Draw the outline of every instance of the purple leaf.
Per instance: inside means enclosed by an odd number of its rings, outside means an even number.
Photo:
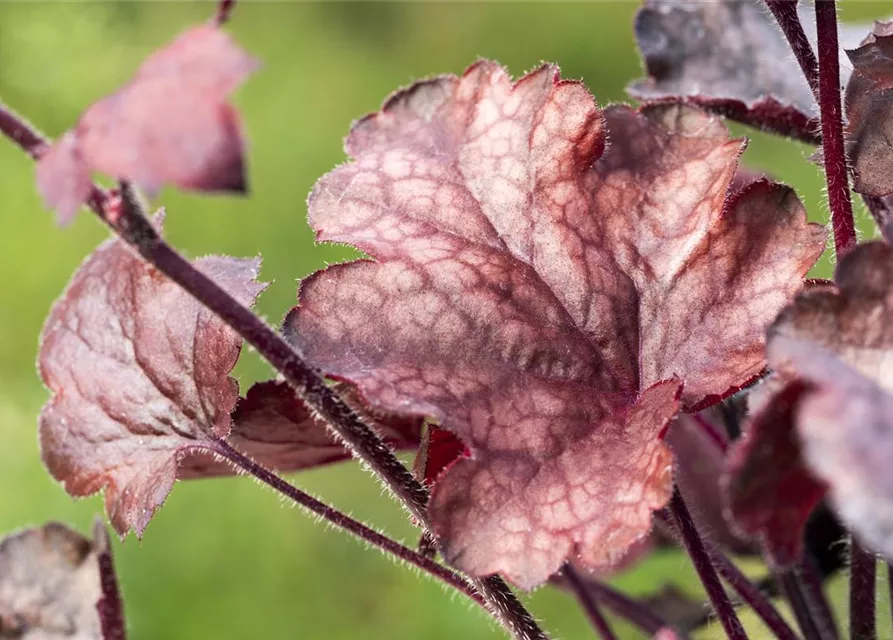
[[[671,456],[659,437],[681,403],[689,407],[716,401],[762,371],[765,327],[797,289],[824,246],[824,230],[806,222],[805,213],[789,189],[762,181],[728,195],[742,147],[717,120],[683,107],[653,107],[640,113],[619,105],[601,112],[581,83],[559,80],[556,67],[545,65],[513,84],[504,69],[482,60],[460,77],[442,75],[392,95],[380,112],[358,121],[345,144],[354,161],[325,176],[311,193],[309,219],[321,239],[352,244],[377,259],[332,267],[303,281],[300,306],[286,319],[285,334],[313,364],[336,378],[352,382],[369,404],[390,411],[433,417],[467,444],[472,456],[451,466],[435,487],[430,510],[446,558],[475,576],[501,572],[523,588],[540,584],[570,556],[591,570],[610,568],[651,529],[651,511],[664,505],[672,492]]]
[[[106,509],[113,526],[121,536],[131,529],[141,536],[155,510],[162,504],[174,484],[178,461],[191,451],[230,433],[230,415],[238,399],[238,383],[228,375],[237,361],[242,339],[182,289],[133,254],[123,242],[112,240],[101,245],[76,272],[64,294],[52,309],[43,331],[39,356],[40,375],[53,395],[40,414],[40,441],[44,463],[72,496],[86,496],[104,489]],[[251,305],[265,286],[255,281],[260,261],[210,256],[196,261],[195,266],[214,279],[244,305]]]

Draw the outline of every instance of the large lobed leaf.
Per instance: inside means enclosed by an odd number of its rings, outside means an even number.
[[[309,218],[321,239],[352,244],[376,259],[332,267],[303,282],[299,305],[286,319],[285,332],[303,355],[327,373],[355,384],[366,401],[380,409],[433,417],[467,443],[472,457],[455,462],[435,485],[430,512],[446,558],[476,576],[500,571],[525,588],[541,583],[568,558],[577,557],[589,569],[609,567],[649,531],[652,511],[666,504],[672,487],[671,456],[660,436],[676,411],[708,404],[738,388],[763,370],[764,328],[797,289],[824,246],[824,230],[808,222],[791,189],[761,181],[729,194],[742,147],[716,119],[681,107],[652,107],[639,112],[618,105],[601,112],[581,83],[559,80],[556,67],[545,65],[515,83],[495,64],[482,60],[460,77],[441,76],[393,94],[380,111],[357,122],[345,144],[353,161],[325,176],[310,195]]]

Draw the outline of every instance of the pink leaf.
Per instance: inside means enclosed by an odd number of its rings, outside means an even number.
[[[281,472],[292,472],[350,458],[350,453],[330,436],[324,422],[314,417],[309,409],[285,382],[268,381],[256,384],[250,388],[245,398],[240,399],[233,414],[232,430],[227,440],[235,448],[266,467]],[[380,433],[395,449],[416,449],[420,441],[421,421],[392,415],[377,415],[374,422]],[[215,459],[213,455],[199,451],[182,461],[178,475],[182,478],[195,478],[234,474],[231,465]],[[348,396],[349,401],[357,410],[362,410],[355,397]]]
[[[38,185],[47,206],[56,210],[61,222],[69,220],[86,199],[90,173],[96,171],[134,182],[151,193],[166,184],[194,190],[245,192],[247,188],[243,161],[244,144],[238,114],[225,100],[257,68],[257,63],[237,46],[226,33],[208,24],[193,28],[180,35],[174,42],[147,58],[130,81],[116,93],[96,102],[81,117],[76,127],[55,144],[37,164]]]
[[[112,240],[99,247],[75,273],[65,293],[52,309],[43,331],[39,357],[40,376],[53,394],[40,416],[40,439],[44,463],[72,496],[86,496],[104,489],[107,513],[117,532],[122,535],[132,528],[141,536],[155,510],[163,503],[175,480],[178,460],[191,450],[230,433],[230,416],[238,398],[238,384],[229,374],[238,357],[242,339],[184,291],[137,257],[121,242]],[[260,261],[208,256],[194,264],[248,306],[265,287],[255,281]]]
[[[432,416],[469,446],[472,456],[453,465],[436,485],[430,510],[447,559],[476,576],[500,571],[525,588],[541,583],[569,557],[578,556],[589,569],[609,568],[649,531],[652,511],[664,505],[671,492],[671,457],[659,437],[681,402],[690,407],[724,396],[763,370],[764,328],[797,289],[824,246],[824,230],[806,223],[804,211],[789,189],[759,181],[729,197],[728,191],[742,148],[717,120],[681,107],[655,107],[640,113],[618,105],[602,113],[581,83],[558,80],[557,68],[545,65],[513,84],[503,69],[483,60],[460,77],[444,76],[417,84],[392,96],[379,113],[358,121],[345,144],[354,161],[323,177],[311,194],[309,219],[322,239],[352,244],[377,259],[332,267],[303,281],[300,306],[286,319],[285,333],[311,362],[333,376],[353,382],[368,403],[390,411]]]
[[[39,528],[27,529],[0,540],[0,635],[5,638],[16,638],[22,640],[49,640],[59,638],[76,638],[80,640],[99,640],[103,637],[97,607],[102,596],[98,562],[99,546],[62,524],[51,522]]]

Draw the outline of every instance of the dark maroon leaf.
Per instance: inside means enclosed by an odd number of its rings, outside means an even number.
[[[710,2],[692,2],[685,0],[645,0],[635,19],[635,35],[649,77],[633,84],[628,91],[640,100],[680,100],[757,127],[796,137],[819,144],[818,109],[811,90],[786,40],[762,0],[725,0]],[[854,46],[869,31],[870,26],[842,26],[840,34],[841,46]],[[813,9],[804,1],[799,11],[807,37],[815,39],[815,18]]]
[[[86,496],[104,489],[107,513],[117,532],[122,535],[132,528],[140,536],[157,508],[162,504],[175,481],[178,459],[211,440],[229,435],[231,414],[238,398],[238,383],[228,375],[238,358],[242,339],[183,290],[133,254],[122,242],[111,240],[99,247],[75,273],[65,293],[52,309],[43,331],[39,357],[40,376],[53,394],[40,416],[40,439],[43,459],[53,476],[74,496]],[[265,286],[255,281],[260,261],[208,256],[195,262],[196,267],[215,280],[240,302],[250,306]]]
[[[323,421],[313,416],[311,411],[295,394],[289,385],[280,381],[269,381],[259,383],[250,388],[245,398],[240,399],[233,414],[232,430],[227,440],[235,448],[266,467],[281,472],[292,472],[350,458],[350,453],[334,440]],[[373,422],[382,437],[395,449],[415,449],[420,444],[421,420],[389,415],[373,415]],[[232,466],[208,453],[199,451],[181,461],[178,477],[195,478],[234,474]],[[355,409],[363,410],[355,396],[348,395],[347,399]]]
[[[423,479],[428,486],[434,486],[442,473],[458,459],[469,456],[470,452],[465,444],[449,431],[430,424],[427,433],[418,452],[415,464],[416,473]]]
[[[152,193],[167,183],[186,189],[245,192],[246,186],[243,153],[244,142],[237,113],[225,100],[257,68],[257,63],[237,46],[226,33],[211,25],[201,25],[184,32],[173,42],[147,58],[130,81],[116,93],[98,101],[84,113],[75,127],[50,148],[37,165],[38,185],[46,205],[56,211],[61,222],[69,221],[89,194],[91,172],[95,171],[133,182]]]
[[[893,279],[893,248],[884,243],[876,242],[858,246],[840,261],[835,278],[837,289],[826,288],[802,293],[770,329],[767,352],[772,366],[788,377],[799,376],[815,388],[804,395],[795,408],[795,419],[804,458],[813,474],[828,485],[831,499],[841,516],[866,545],[893,558],[893,479],[890,462],[893,457],[893,396],[890,392],[893,386]]]
[[[11,535],[0,541],[0,637],[27,640],[99,640],[103,637],[97,606],[102,597],[98,559],[99,549],[85,537],[61,524],[52,522],[39,528],[29,529]]]
[[[651,511],[665,504],[672,488],[670,452],[658,438],[682,401],[688,407],[724,395],[762,371],[765,327],[797,289],[824,246],[824,230],[806,222],[804,210],[789,189],[760,181],[728,198],[742,143],[731,139],[719,120],[679,107],[654,107],[640,113],[618,105],[601,113],[582,84],[559,80],[556,67],[546,65],[513,84],[502,68],[483,60],[460,77],[444,76],[417,84],[390,97],[380,113],[359,120],[345,143],[353,160],[322,179],[311,194],[309,220],[322,239],[352,244],[379,260],[335,266],[304,281],[300,305],[286,320],[285,333],[311,362],[332,376],[352,382],[371,405],[390,411],[431,416],[468,445],[472,456],[453,465],[435,486],[430,511],[446,558],[476,576],[500,571],[524,588],[539,584],[574,555],[590,570],[610,568],[651,529]]]
[[[847,52],[853,64],[854,72],[847,87],[846,100],[848,152],[853,170],[855,190],[867,196],[880,197],[893,194],[893,147],[890,142],[893,131],[893,22],[877,24],[873,32],[858,49]]]
[[[797,381],[788,384],[750,419],[743,438],[734,444],[727,459],[724,487],[728,501],[730,518],[744,531],[762,539],[774,564],[782,568],[798,562],[802,559],[805,526],[810,514],[825,494],[826,486],[807,469],[802,461],[799,440],[794,427],[794,411],[808,387],[802,382]]]

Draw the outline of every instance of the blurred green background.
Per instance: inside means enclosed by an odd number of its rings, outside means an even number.
[[[263,316],[276,325],[295,299],[296,280],[325,264],[352,256],[344,247],[316,246],[305,220],[305,198],[316,178],[344,159],[340,143],[352,120],[374,109],[391,90],[431,73],[458,72],[480,56],[501,60],[517,76],[545,59],[560,64],[566,77],[583,78],[601,104],[625,100],[624,85],[641,74],[630,30],[636,3],[276,3],[244,2],[237,7],[230,30],[265,65],[236,96],[250,137],[250,197],[243,199],[163,193],[158,203],[168,206],[167,236],[187,254],[264,255],[263,279],[274,282],[258,306]],[[245,478],[179,483],[141,541],[129,536],[115,551],[134,639],[255,638],[445,639],[502,637],[483,615],[461,599],[307,517]],[[59,229],[36,198],[32,164],[11,145],[0,142],[0,532],[57,519],[86,531],[102,500],[72,501],[43,469],[37,447],[35,418],[46,397],[33,366],[42,319],[74,269],[107,234],[92,216],[82,214],[70,228]],[[4,2],[0,4],[0,98],[54,137],[70,126],[85,107],[126,80],[145,55],[213,12],[213,4],[112,2],[96,3]],[[417,535],[368,475],[349,463],[294,477],[303,488],[413,544]],[[746,132],[753,140],[743,160],[795,186],[815,220],[827,220],[818,170],[804,159],[812,149]],[[664,552],[615,580],[631,593],[649,593],[670,579],[692,587],[691,568],[682,556]],[[591,638],[584,619],[567,595],[545,588],[531,596],[531,607],[558,638]],[[893,2],[844,2],[844,17],[862,20],[893,13]],[[243,387],[272,373],[251,353],[246,353],[237,368]],[[867,217],[860,211],[862,229],[870,234]],[[829,275],[827,260],[815,273]],[[713,628],[701,637],[721,637]]]

